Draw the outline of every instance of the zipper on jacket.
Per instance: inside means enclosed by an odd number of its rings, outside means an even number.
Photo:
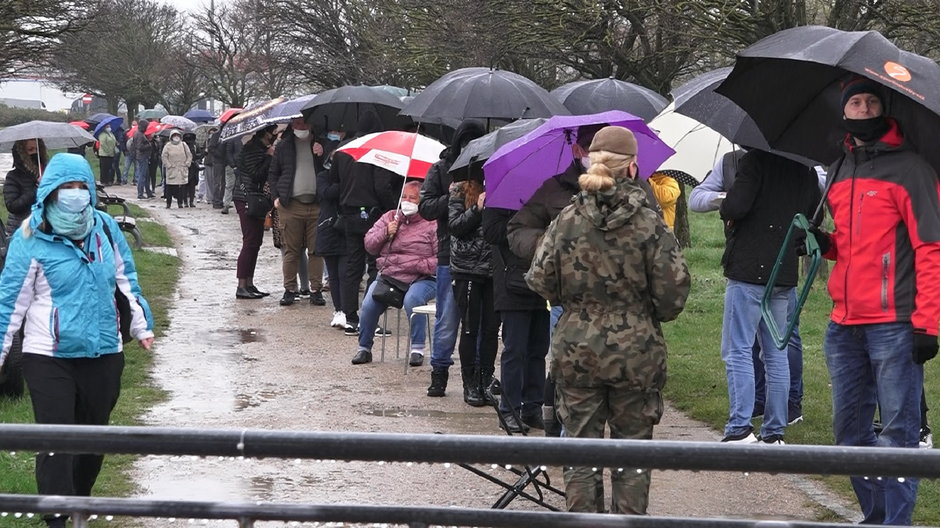
[[[881,301],[882,311],[888,311],[888,287],[889,277],[890,257],[890,253],[885,253],[882,257],[882,278]]]

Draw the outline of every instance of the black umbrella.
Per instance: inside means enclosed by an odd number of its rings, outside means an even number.
[[[449,118],[461,120],[468,118],[489,119],[497,118],[512,120],[524,118],[549,117],[553,115],[570,115],[569,111],[544,89],[525,77],[509,71],[484,68],[464,68],[450,72],[439,78],[418,94],[402,109],[401,113],[412,117],[417,121],[431,121]]]
[[[405,128],[410,120],[404,119],[398,115],[403,104],[398,97],[380,87],[359,85],[355,86],[346,86],[325,91],[312,98],[301,110],[304,117],[317,131],[342,130],[349,132],[355,131],[361,116],[368,112],[374,113],[381,122],[382,130]]]
[[[840,141],[846,132],[839,127],[842,120],[841,83],[853,75],[864,76],[886,87],[883,94],[886,115],[896,117],[907,140],[940,172],[940,149],[932,148],[940,132],[940,68],[933,60],[899,49],[877,31],[847,32],[821,26],[805,26],[782,31],[766,38],[738,53],[734,68],[717,90],[743,108],[754,120],[770,144],[775,148],[800,154],[827,164],[837,159],[841,152]]]
[[[550,92],[574,115],[594,114],[612,110],[621,110],[642,118],[647,122],[657,116],[668,104],[668,100],[657,93],[644,87],[624,81],[612,78],[576,81],[561,86]]]
[[[471,141],[462,149],[460,154],[449,169],[453,179],[457,181],[467,180],[472,176],[476,179],[483,180],[482,165],[494,152],[504,145],[527,134],[545,122],[548,118],[535,118],[518,120]]]
[[[716,131],[733,143],[775,153],[811,167],[819,163],[798,155],[772,148],[752,118],[738,105],[726,97],[714,91],[727,77],[733,68],[728,67],[718,69],[699,75],[672,91],[675,112],[688,116]]]

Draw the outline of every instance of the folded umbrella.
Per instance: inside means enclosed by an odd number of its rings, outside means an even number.
[[[197,123],[183,116],[173,115],[167,115],[159,119],[161,123],[167,124],[184,131],[193,132],[197,126]]]
[[[119,128],[123,122],[123,118],[115,116],[111,116],[110,118],[107,118],[98,123],[94,130],[93,135],[97,139],[99,135],[106,127],[112,126],[115,122]]]
[[[265,122],[265,120],[276,106],[284,101],[284,98],[280,97],[246,108],[227,120],[221,130],[220,137],[220,141],[226,141],[243,136],[254,133],[271,125]]]
[[[447,118],[462,120],[468,118],[490,119],[495,118],[514,120],[525,118],[548,117],[555,115],[570,115],[569,111],[547,91],[526,77],[509,71],[484,68],[463,68],[448,73],[433,82],[418,94],[402,109],[401,113],[412,117],[417,121],[441,122],[436,120]]]
[[[669,101],[659,94],[647,88],[624,81],[612,78],[575,81],[561,86],[549,92],[555,97],[574,115],[593,114],[611,110],[621,110],[642,118],[647,121],[655,117],[668,105]]]
[[[30,139],[42,139],[48,149],[57,149],[77,147],[96,141],[90,133],[75,125],[63,122],[40,121],[36,120],[0,129],[0,149],[10,149],[16,141]]]
[[[184,117],[198,123],[206,123],[216,120],[215,116],[210,112],[206,110],[202,109],[192,109],[183,114],[183,118]]]
[[[637,162],[640,178],[647,178],[667,159],[676,153],[652,131],[641,118],[621,111],[609,111],[603,113],[580,116],[555,116],[527,134],[502,146],[483,165],[487,193],[486,204],[490,206],[511,209],[520,209],[544,181],[554,175],[563,172],[574,160],[571,147],[575,140],[578,128],[587,125],[605,124],[626,127],[634,133],[638,145]]]
[[[441,143],[431,138],[416,133],[399,131],[387,131],[364,135],[355,139],[338,148],[337,151],[346,153],[359,162],[372,164],[408,178],[417,178],[424,179],[431,166],[440,159],[440,154],[446,147]]]
[[[863,76],[883,86],[885,114],[899,119],[904,136],[940,174],[940,150],[933,147],[940,134],[940,66],[932,60],[900,49],[877,31],[849,32],[821,26],[803,26],[782,31],[768,37],[739,52],[733,70],[717,88],[717,92],[731,99],[751,116],[771,146],[779,150],[797,153],[825,164],[833,163],[841,154],[841,139],[846,135],[842,128],[841,83],[855,75]]]
[[[483,181],[482,165],[491,155],[504,145],[525,135],[544,123],[548,118],[518,120],[476,139],[472,140],[461,150],[460,154],[451,166],[449,170],[454,181],[461,181],[473,178]]]
[[[334,130],[344,130],[348,133],[355,131],[362,116],[370,112],[377,116],[383,130],[403,128],[409,124],[410,120],[398,115],[403,105],[399,98],[388,91],[379,87],[360,85],[349,85],[325,91],[312,98],[302,109],[302,113],[306,120],[319,132]]]

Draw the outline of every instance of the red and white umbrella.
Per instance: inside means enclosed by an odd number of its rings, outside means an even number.
[[[386,131],[366,135],[355,139],[336,150],[351,156],[357,161],[381,167],[408,178],[424,178],[431,166],[440,159],[440,154],[446,147],[441,143],[431,138],[415,133],[399,131]]]

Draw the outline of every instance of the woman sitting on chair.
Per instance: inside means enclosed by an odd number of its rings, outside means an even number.
[[[434,275],[436,270],[438,245],[436,233],[436,223],[426,220],[417,214],[421,184],[414,181],[405,184],[399,209],[388,212],[381,216],[367,233],[364,241],[366,250],[377,257],[379,276],[370,285],[364,298],[360,316],[358,351],[352,360],[352,365],[372,362],[372,348],[379,317],[387,307],[373,298],[373,293],[384,275],[408,285],[404,298],[404,308],[411,325],[411,352],[409,358],[410,366],[420,366],[423,362],[427,319],[421,316],[411,320],[412,309],[428,303],[436,295],[436,283]]]

